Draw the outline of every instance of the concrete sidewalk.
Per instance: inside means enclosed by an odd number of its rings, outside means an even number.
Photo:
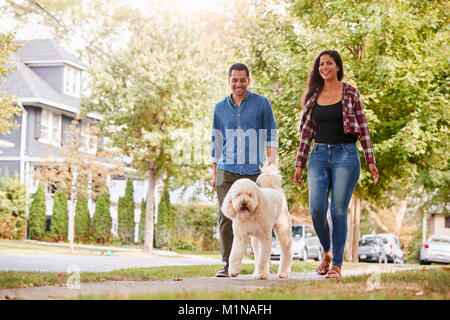
[[[290,284],[298,283],[299,281],[312,280],[322,281],[327,279],[313,272],[303,273],[293,272],[288,279],[278,279],[276,274],[271,274],[270,279],[266,280],[254,280],[251,275],[240,275],[235,278],[223,278],[209,277],[146,281],[141,282],[127,281],[119,281],[88,283],[81,283],[78,288],[51,286],[14,289],[4,289],[0,290],[0,300],[5,299],[71,299],[89,295],[105,295],[107,297],[111,295],[120,296],[127,296],[133,294],[148,294],[162,292],[180,292],[199,291],[197,292],[232,290],[254,290],[276,286],[282,286]],[[420,269],[420,267],[393,267],[384,265],[376,266],[363,270],[344,270],[342,274],[343,278],[367,274],[375,274],[385,272],[395,272],[414,269]]]

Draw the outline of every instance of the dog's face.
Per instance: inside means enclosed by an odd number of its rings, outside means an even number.
[[[249,179],[243,178],[245,179],[240,179],[233,183],[224,200],[222,207],[222,211],[228,218],[233,219],[238,215],[244,218],[248,217],[255,212],[259,204],[260,198],[260,192],[258,186],[254,182]]]

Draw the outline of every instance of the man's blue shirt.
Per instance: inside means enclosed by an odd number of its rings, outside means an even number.
[[[232,100],[231,95],[216,104],[214,110],[212,128],[212,150],[211,155],[213,163],[217,163],[217,168],[242,175],[250,175],[260,173],[260,167],[266,158],[266,148],[271,147],[278,148],[276,124],[271,105],[268,99],[260,95],[248,91],[246,96],[239,107]]]

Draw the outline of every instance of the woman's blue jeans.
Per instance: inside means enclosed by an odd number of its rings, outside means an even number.
[[[359,153],[355,143],[340,143],[336,144],[314,144],[310,157],[308,165],[309,206],[314,228],[318,236],[325,253],[332,248],[333,252],[332,264],[338,266],[342,265],[344,251],[347,234],[347,211],[351,197],[360,175],[360,166]],[[331,201],[330,208],[332,227],[331,240],[329,226],[327,218],[327,214],[330,192],[331,194]]]

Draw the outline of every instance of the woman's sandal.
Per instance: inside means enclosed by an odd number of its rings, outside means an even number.
[[[316,268],[316,272],[320,275],[326,275],[329,271],[329,267],[331,263],[331,257],[328,261],[328,259],[325,259],[325,255],[324,255],[321,263],[317,269]]]
[[[340,271],[340,267],[332,266],[332,268],[326,273],[325,278],[338,279],[342,277]]]

